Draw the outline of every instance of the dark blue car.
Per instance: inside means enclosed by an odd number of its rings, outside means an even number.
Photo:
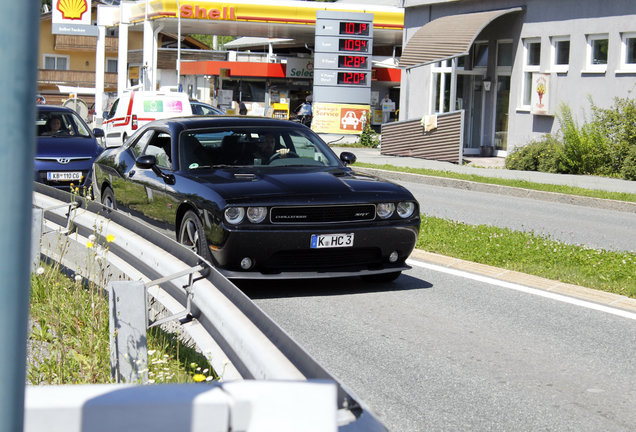
[[[105,136],[101,129],[95,129],[93,133],[85,122],[71,109],[57,106],[39,105],[36,121],[37,148],[35,158],[35,181],[70,191],[71,185],[82,188],[90,186],[91,172],[94,160],[104,149],[97,138]]]

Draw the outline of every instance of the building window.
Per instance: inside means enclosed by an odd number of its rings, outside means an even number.
[[[608,34],[597,34],[595,35],[587,35],[587,62],[586,66],[587,68],[586,72],[605,72],[607,68],[608,56]]]
[[[512,42],[504,41],[498,41],[497,50],[497,67],[511,67],[513,63],[513,47]]]
[[[69,60],[68,56],[50,55],[43,55],[43,69],[62,70],[69,70],[68,66]]]
[[[633,72],[636,70],[636,33],[624,33],[620,35],[622,40],[620,69],[624,71]]]
[[[570,40],[569,36],[551,37],[551,69],[555,72],[567,72],[569,67],[570,49]]]
[[[531,106],[532,74],[535,72],[540,72],[541,56],[541,42],[540,38],[529,38],[523,40],[524,48],[524,66],[523,64],[522,98],[521,102],[522,106],[527,107]]]
[[[473,58],[472,68],[486,68],[488,65],[488,42],[475,42],[473,45],[473,53],[472,60]]]
[[[526,40],[526,64],[529,66],[540,66],[541,43],[539,39]]]
[[[433,90],[432,95],[433,99],[432,102],[433,112],[438,113],[450,112],[450,98],[452,74],[452,67],[451,60],[445,60],[438,63],[432,68],[433,76]]]
[[[108,73],[117,73],[117,68],[118,62],[117,64],[117,59],[112,59],[108,58],[110,59],[106,59],[106,64],[105,71]]]

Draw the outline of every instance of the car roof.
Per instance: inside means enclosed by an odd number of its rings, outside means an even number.
[[[36,105],[38,110],[47,112],[54,111],[58,112],[63,111],[65,112],[76,113],[75,111],[67,107],[62,106],[48,105]]]
[[[282,120],[264,117],[238,116],[221,116],[217,117],[205,116],[188,116],[186,117],[176,117],[157,120],[153,122],[154,126],[169,127],[177,125],[184,129],[194,129],[210,127],[219,127],[228,126],[232,127],[239,126],[266,127],[297,128],[307,128],[299,123],[286,120]]]

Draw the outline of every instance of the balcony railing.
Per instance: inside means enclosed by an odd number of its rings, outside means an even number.
[[[55,51],[68,51],[95,52],[97,44],[97,36],[91,36],[61,35],[55,35]],[[110,53],[118,51],[118,37],[105,37],[105,51]]]
[[[89,71],[57,70],[42,69],[38,69],[38,84],[41,85],[45,84],[54,85],[65,85],[83,87],[95,87],[95,71]],[[117,86],[117,73],[104,73],[104,87]]]

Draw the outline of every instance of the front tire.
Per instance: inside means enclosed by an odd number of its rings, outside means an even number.
[[[185,214],[180,225],[178,241],[196,253],[203,258],[209,261],[210,257],[207,240],[205,234],[201,221],[197,214],[192,210],[188,210]]]
[[[401,270],[396,272],[384,273],[379,274],[367,275],[361,276],[361,279],[366,282],[387,283],[391,282],[397,279],[401,274]]]

